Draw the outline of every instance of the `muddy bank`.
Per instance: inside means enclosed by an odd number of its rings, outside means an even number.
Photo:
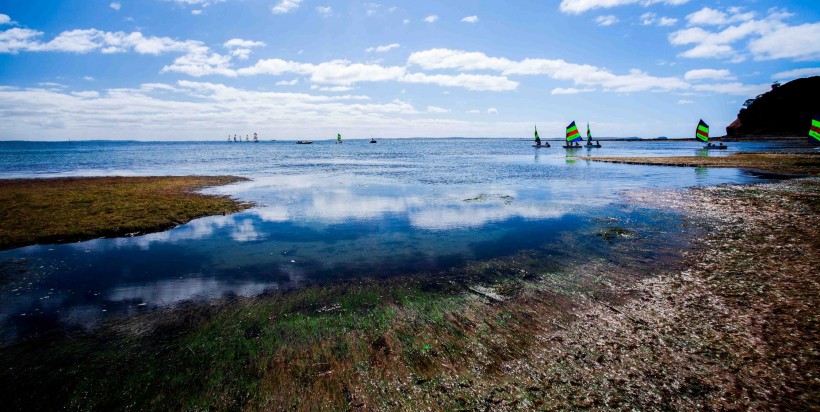
[[[636,192],[627,194],[631,207],[650,204],[665,212],[656,219],[675,219],[676,226],[649,221],[641,227],[601,216],[597,230],[577,235],[594,240],[589,253],[560,254],[579,239],[569,238],[508,257],[474,263],[440,273],[309,288],[293,292],[186,307],[125,320],[94,334],[46,337],[5,348],[0,353],[0,401],[10,409],[305,409],[363,410],[544,409],[817,409],[818,405],[818,281],[815,268],[819,267],[820,181],[812,179],[753,186],[726,186],[667,192]]]
[[[79,241],[102,237],[129,236],[165,230],[204,216],[237,212],[251,206],[225,196],[211,196],[194,192],[204,187],[228,184],[248,179],[231,176],[170,176],[166,177],[92,177],[37,179],[0,179],[0,246],[0,250],[40,243],[62,243]]]
[[[585,160],[613,163],[689,167],[714,167],[739,168],[763,171],[784,175],[796,175],[817,176],[820,172],[820,153],[738,153],[727,156],[721,157],[686,156],[664,157],[624,157],[584,156],[578,158]]]

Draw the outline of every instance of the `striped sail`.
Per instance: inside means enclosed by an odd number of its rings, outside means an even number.
[[[341,135],[339,134],[337,134],[337,141],[340,142],[342,141]]]
[[[591,142],[591,133],[590,128],[588,123],[587,125],[587,142]]]
[[[708,142],[709,138],[709,126],[701,119],[697,127],[696,132],[696,138],[704,142]]]
[[[581,136],[578,130],[574,121],[568,126],[567,125],[566,134],[566,141],[569,142],[573,142],[582,140]]]
[[[537,126],[535,126],[534,137],[535,142],[540,142],[540,138],[537,132]]]
[[[812,120],[811,126],[809,132],[809,136],[813,138],[818,141],[820,141],[820,115],[815,115],[813,119]]]

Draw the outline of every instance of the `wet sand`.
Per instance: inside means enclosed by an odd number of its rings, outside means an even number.
[[[691,167],[715,167],[748,169],[786,175],[802,175],[817,176],[820,172],[820,153],[736,153],[728,156],[718,157],[694,156],[659,157],[617,157],[595,156],[583,156],[578,158],[583,160],[627,164]]]

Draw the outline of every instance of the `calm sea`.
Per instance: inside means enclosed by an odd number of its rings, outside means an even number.
[[[753,182],[759,178],[739,170],[621,165],[579,161],[575,156],[589,154],[644,156],[685,155],[722,156],[736,151],[789,149],[789,144],[733,143],[728,151],[705,153],[696,142],[605,142],[602,149],[582,149],[571,155],[559,147],[533,149],[530,141],[506,139],[383,139],[374,145],[365,140],[349,140],[339,146],[328,140],[304,146],[289,142],[232,143],[222,142],[92,142],[54,143],[0,142],[0,178],[76,176],[185,175],[239,175],[253,181],[206,190],[257,203],[255,208],[232,215],[201,218],[168,231],[129,238],[101,239],[62,245],[38,245],[0,252],[0,340],[5,341],[55,328],[92,328],[110,317],[123,316],[185,302],[232,296],[246,296],[359,276],[383,276],[445,269],[472,260],[507,255],[524,248],[532,248],[569,231],[585,230],[594,218],[640,219],[634,210],[618,207],[619,193],[635,188],[667,188]]]

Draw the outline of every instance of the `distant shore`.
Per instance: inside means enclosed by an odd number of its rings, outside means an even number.
[[[232,213],[252,206],[225,196],[203,195],[194,191],[205,187],[221,185],[247,180],[241,177],[227,176],[171,176],[167,177],[84,177],[37,179],[0,179],[0,246],[0,250],[41,243],[62,243],[79,241],[102,237],[130,236],[165,230],[203,216]]]
[[[578,158],[584,160],[602,162],[628,164],[668,166],[695,167],[741,168],[777,174],[815,176],[820,174],[820,153],[737,153],[727,156],[716,157],[696,156],[644,157],[618,157],[596,156],[583,156]]]
[[[817,382],[820,289],[815,268],[820,267],[820,179],[802,179],[769,184],[719,186],[672,191],[635,191],[627,194],[626,204],[673,212],[680,229],[661,234],[651,225],[642,229],[602,218],[600,232],[579,234],[539,248],[438,273],[381,280],[371,278],[256,297],[187,305],[117,321],[95,333],[44,336],[0,350],[0,402],[11,410],[124,409],[133,404],[146,409],[341,409],[353,410],[451,409],[608,409],[669,410],[770,409],[813,410],[820,405]],[[596,239],[605,254],[559,254],[585,239]]]

